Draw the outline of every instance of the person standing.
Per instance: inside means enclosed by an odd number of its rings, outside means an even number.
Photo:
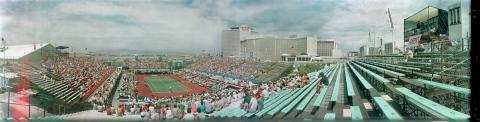
[[[320,80],[322,81],[323,85],[329,85],[328,76],[326,76],[322,71],[320,74],[321,79]]]
[[[258,101],[257,100],[258,94],[257,97],[253,96],[255,97],[251,97],[250,105],[249,112],[256,112],[258,105]]]
[[[249,106],[251,99],[250,95],[247,93],[249,92],[245,93],[245,95],[243,97],[244,101],[243,102],[243,108],[248,111]]]
[[[259,111],[263,110],[264,106],[264,103],[265,99],[264,101],[265,97],[261,95],[260,95],[258,99],[258,106],[257,110]]]
[[[413,58],[413,53],[410,49],[407,49],[406,53],[405,51],[405,58],[406,58],[405,62],[406,62],[410,59]]]
[[[199,113],[206,113],[206,107],[204,101],[202,100],[199,107],[200,110]]]

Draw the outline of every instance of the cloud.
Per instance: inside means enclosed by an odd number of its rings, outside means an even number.
[[[200,15],[196,9],[172,4],[152,4],[149,2],[129,2],[132,4],[115,4],[115,2],[79,2],[70,1],[66,2],[61,2],[48,9],[41,8],[46,4],[54,4],[49,2],[43,3],[24,3],[25,7],[29,11],[23,11],[19,9],[12,11],[16,12],[10,14],[15,22],[5,24],[4,33],[11,44],[39,43],[48,42],[65,45],[69,45],[75,48],[82,49],[87,47],[94,50],[113,49],[167,50],[183,52],[191,52],[218,47],[220,32],[224,28],[220,19],[208,18]],[[11,4],[10,8],[15,5]]]
[[[8,44],[44,43],[48,42],[60,45],[68,45],[78,49],[88,48],[93,50],[114,49],[163,50],[178,52],[199,52],[203,50],[211,51],[220,49],[220,37],[221,31],[231,26],[246,24],[252,26],[259,34],[286,36],[290,34],[309,35],[315,35],[322,39],[336,39],[344,51],[357,50],[359,46],[367,44],[368,32],[375,32],[377,36],[381,36],[387,41],[392,41],[392,36],[388,29],[387,17],[384,12],[386,8],[390,8],[395,28],[393,38],[397,43],[402,44],[403,36],[403,19],[429,5],[433,5],[445,9],[449,5],[459,1],[439,0],[427,0],[423,1],[409,0],[392,1],[376,0],[346,0],[342,1],[330,0],[260,0],[256,1],[244,0],[192,0],[138,1],[125,0],[119,1],[59,1],[55,0],[29,1],[0,0],[0,34],[8,39]]]

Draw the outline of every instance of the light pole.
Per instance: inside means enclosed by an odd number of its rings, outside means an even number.
[[[2,36],[2,47],[1,52],[3,52],[3,57],[4,65],[2,66],[2,70],[4,75],[3,78],[3,82],[5,82],[5,86],[7,90],[8,94],[7,92],[8,96],[6,97],[8,97],[7,108],[7,118],[11,117],[10,116],[10,90],[8,86],[8,81],[7,83],[5,73],[6,57],[6,52],[5,52],[7,48],[6,47],[6,42]]]

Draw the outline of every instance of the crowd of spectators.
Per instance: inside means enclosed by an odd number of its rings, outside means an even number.
[[[263,64],[256,61],[249,60],[243,59],[228,58],[218,57],[210,57],[206,59],[204,59],[204,60],[194,64],[190,65],[189,68],[207,72],[214,73],[218,73],[222,74],[231,75],[235,77],[245,78],[252,79],[258,74],[261,74],[264,67],[264,65]]]
[[[212,90],[217,90],[222,88],[225,86],[225,82],[223,82],[219,80],[211,78],[210,77],[214,75],[195,71],[191,70],[180,70],[182,71],[177,71],[175,74],[186,80],[203,87],[208,88]]]
[[[290,90],[301,88],[309,84],[310,80],[306,75],[301,75],[301,76],[296,73],[292,73],[287,76],[282,78],[279,80],[271,82],[267,82],[263,84],[261,84],[249,89],[245,89],[242,91],[246,94],[243,97],[243,101],[241,105],[242,109],[243,109],[248,112],[256,112],[260,111],[264,108],[265,104],[265,99],[272,95],[278,94],[280,91],[289,89]]]
[[[206,87],[210,90],[208,92],[198,93],[187,96],[175,96],[164,98],[158,98],[154,96],[144,97],[135,96],[130,88],[134,88],[135,82],[131,73],[124,73],[122,76],[119,90],[120,96],[129,98],[128,102],[121,103],[120,105],[115,106],[98,102],[98,104],[93,108],[102,111],[106,111],[107,115],[111,115],[122,116],[126,114],[139,115],[144,119],[161,120],[202,120],[208,118],[210,114],[230,106],[234,103],[239,104],[241,108],[248,112],[257,112],[263,110],[265,105],[265,101],[269,96],[278,94],[281,90],[291,90],[303,87],[309,83],[309,78],[305,75],[300,75],[297,73],[292,73],[276,81],[266,82],[247,87],[236,89],[228,87],[229,82],[222,80],[215,79],[216,74],[187,69],[174,72],[177,76],[200,86]],[[225,71],[229,67],[237,67],[245,64],[238,64],[237,66],[229,65],[220,66],[210,62],[204,64],[210,64],[221,71]],[[213,62],[228,62],[233,60],[221,58]],[[195,67],[202,67],[198,62]],[[206,71],[214,71],[210,68],[207,68]],[[97,98],[98,100],[102,100],[102,98]]]
[[[61,78],[60,81],[51,80],[51,82],[57,83],[61,83],[67,85],[67,88],[71,89],[74,92],[80,92],[81,96],[85,95],[86,91],[93,90],[92,87],[98,84],[102,78],[109,74],[109,70],[113,68],[99,61],[95,61],[92,57],[77,57],[73,58],[69,57],[56,57],[56,62],[49,65],[43,65],[48,69],[56,76],[58,76]],[[44,75],[44,79],[48,78]]]
[[[133,79],[133,73],[131,72],[125,72],[124,74],[123,72],[121,79],[120,78],[119,89],[116,91],[119,93],[119,97],[124,98],[136,97],[135,88],[137,81]]]
[[[98,99],[96,98],[95,97],[103,97],[100,99],[105,100],[111,95],[111,94],[114,89],[113,90],[115,83],[115,81],[118,77],[120,75],[120,71],[118,70],[116,71],[98,88],[94,94],[94,96],[96,96],[91,99]]]
[[[140,59],[136,60],[125,59],[124,64],[124,66],[131,67],[129,68],[146,69],[168,69],[169,67],[167,63],[162,61],[157,58],[138,58]]]
[[[201,120],[207,118],[209,114],[213,113],[215,111],[219,111],[228,106],[234,102],[240,102],[245,93],[242,92],[236,89],[229,88],[221,81],[209,78],[208,76],[204,76],[193,71],[180,71],[175,74],[185,79],[201,86],[208,87],[210,91],[201,93],[193,94],[189,96],[176,96],[165,98],[158,98],[153,96],[149,97],[144,97],[142,98],[137,96],[131,95],[131,92],[126,92],[124,93],[120,92],[121,96],[128,94],[129,101],[121,104],[117,106],[113,106],[104,102],[98,102],[106,99],[101,97],[95,97],[94,104],[95,102],[94,109],[101,111],[105,111],[107,115],[111,115],[122,116],[126,114],[139,115],[144,119],[161,120]],[[123,73],[120,84],[127,84],[123,87],[121,85],[119,89],[130,87],[129,85],[134,85],[130,73]]]

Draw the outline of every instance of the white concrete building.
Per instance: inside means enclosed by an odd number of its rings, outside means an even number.
[[[369,50],[368,53],[369,51],[368,55],[379,55],[379,47],[369,47],[368,50]]]
[[[449,31],[448,36],[449,34],[449,40],[450,40],[454,42],[454,44],[459,44],[459,46],[461,46],[463,42],[463,47],[466,48],[469,44],[467,37],[471,37],[471,19],[470,10],[471,12],[470,3],[471,5],[470,0],[460,0],[460,2],[453,4],[448,7],[448,25]]]
[[[397,53],[395,49],[395,43],[394,42],[390,42],[385,44],[384,45],[384,53],[385,55],[389,55]]]
[[[292,36],[289,38],[283,38],[267,37],[248,39],[242,41],[241,44],[241,55],[246,57],[255,58],[262,60],[269,61],[278,61],[287,60],[286,57],[290,57],[298,55],[306,55],[314,58],[317,54],[316,50],[318,49],[316,44],[318,38],[309,36],[300,37]],[[284,59],[281,59],[283,55]]]
[[[251,27],[244,25],[237,27],[231,27],[230,29],[222,31],[221,38],[221,54],[225,57],[233,56],[234,57],[240,57],[240,53],[241,49],[240,44],[241,40],[243,40],[249,37],[255,33]]]
[[[330,57],[334,56],[334,50],[337,49],[337,45],[335,41],[333,40],[330,40],[326,41],[318,41],[317,44],[317,56],[326,57]]]
[[[369,47],[366,45],[360,47],[360,51],[358,52],[360,52],[359,56],[361,57],[370,55],[369,54]]]

